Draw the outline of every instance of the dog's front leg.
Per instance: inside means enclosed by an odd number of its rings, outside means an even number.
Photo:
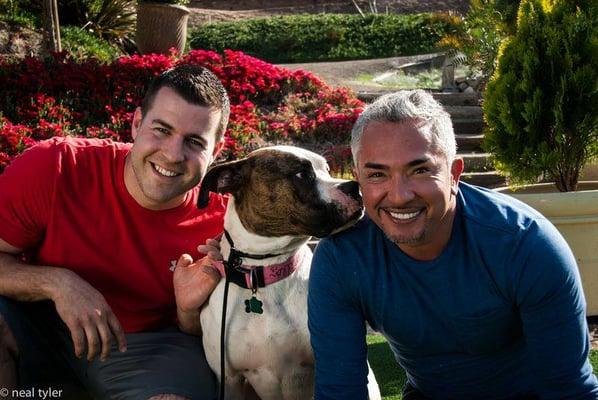
[[[247,400],[261,400],[251,385],[246,379],[244,382],[244,399]]]
[[[247,400],[246,393],[245,384],[246,380],[242,375],[238,374],[233,375],[228,373],[226,374],[225,391],[225,400]]]

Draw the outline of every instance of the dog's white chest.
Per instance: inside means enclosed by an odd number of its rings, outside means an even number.
[[[250,289],[243,288],[231,283],[229,287],[226,321],[226,380],[246,378],[254,388],[282,389],[285,381],[308,380],[302,384],[311,386],[313,377],[313,357],[307,327],[307,276],[312,254],[304,260],[302,266],[289,277],[264,288],[259,288],[254,295]],[[201,312],[204,348],[208,362],[213,370],[219,375],[220,367],[220,333],[224,288],[222,280],[211,296],[207,305]],[[250,301],[254,296],[261,304],[262,314],[252,311],[248,313],[246,301]]]

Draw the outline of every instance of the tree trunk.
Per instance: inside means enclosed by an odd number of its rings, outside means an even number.
[[[43,15],[44,35],[45,49],[47,53],[54,52],[61,52],[61,44],[59,24],[57,0],[43,0]]]
[[[566,170],[560,171],[559,175],[556,178],[555,183],[559,191],[564,192],[576,191],[579,178],[580,170],[578,169],[572,168]]]

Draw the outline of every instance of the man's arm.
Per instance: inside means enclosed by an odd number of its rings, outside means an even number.
[[[20,301],[34,301],[51,299],[57,285],[57,281],[60,281],[60,272],[56,268],[32,266],[26,264],[19,259],[23,249],[18,249],[0,238],[0,277],[0,295],[8,297]]]
[[[36,246],[44,236],[52,209],[56,181],[60,167],[62,138],[55,138],[39,143],[27,150],[13,161],[0,176],[0,270],[0,295],[23,301],[52,300],[60,317],[65,323],[70,331],[77,356],[82,356],[86,351],[88,360],[101,353],[101,358],[106,358],[110,351],[111,342],[115,340],[120,350],[124,351],[126,347],[123,330],[103,296],[94,288],[72,271],[56,266],[29,265],[21,261],[22,250]]]
[[[589,344],[588,330],[585,315],[585,301],[575,259],[568,246],[555,227],[542,221],[539,226],[533,226],[524,239],[517,256],[523,264],[521,275],[516,281],[516,299],[520,310],[525,338],[533,368],[531,372],[537,381],[538,396],[542,399],[598,399],[598,383],[588,362]]]
[[[110,352],[111,341],[115,340],[121,352],[126,350],[126,340],[121,326],[103,297],[99,292],[73,272],[64,268],[29,265],[20,260],[21,251],[0,238],[0,294],[18,301],[28,301],[51,300],[55,303],[56,310],[70,331],[77,357],[81,357],[87,349],[87,359],[90,360],[100,353],[101,360],[107,358]]]
[[[329,242],[324,241],[319,244],[314,256],[310,275],[308,297],[308,322],[315,359],[315,400],[329,399],[360,400],[367,400],[367,377],[368,373],[367,358],[367,349],[365,339],[365,321],[358,306],[353,301],[349,290],[338,277],[352,275],[338,268],[338,263],[343,261],[335,258]]]

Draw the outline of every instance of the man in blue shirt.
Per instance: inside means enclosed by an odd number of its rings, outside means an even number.
[[[367,369],[366,358],[365,321],[385,336],[398,362],[406,371],[408,380],[403,400],[432,399],[598,399],[598,382],[587,359],[590,346],[585,314],[585,302],[574,256],[556,229],[539,213],[513,198],[459,182],[464,162],[456,157],[456,144],[450,117],[429,94],[419,90],[385,95],[365,109],[353,128],[352,143],[356,177],[360,184],[367,216],[351,229],[322,241],[315,252],[311,272],[308,303],[310,333],[316,361],[316,399],[366,399]]]

